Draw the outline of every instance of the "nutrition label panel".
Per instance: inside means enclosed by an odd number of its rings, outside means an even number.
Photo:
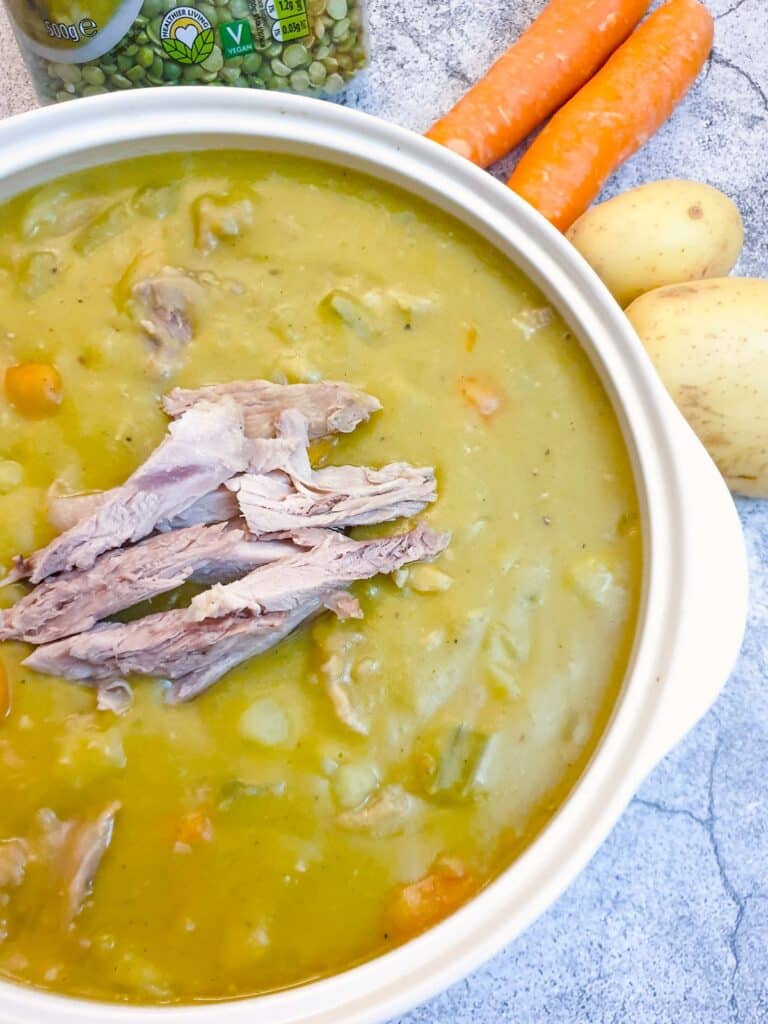
[[[250,9],[256,23],[256,34],[259,46],[264,47],[271,41],[284,42],[309,36],[310,31],[306,0],[250,0]]]

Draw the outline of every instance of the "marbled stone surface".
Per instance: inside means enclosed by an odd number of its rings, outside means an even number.
[[[485,967],[438,998],[401,1019],[401,1024],[765,1024],[768,1014],[768,502],[738,502],[749,550],[752,576],[750,620],[741,658],[715,707],[647,781],[593,861],[562,898],[538,923]],[[739,272],[768,276],[768,2],[764,0],[707,0],[717,20],[716,48],[705,72],[671,122],[612,180],[608,192],[662,177],[693,177],[720,187],[739,203],[748,230]],[[448,107],[542,7],[542,0],[497,3],[490,0],[369,0],[373,61],[369,72],[348,92],[345,102],[420,131]],[[4,16],[0,12],[0,117],[31,108],[35,101]]]

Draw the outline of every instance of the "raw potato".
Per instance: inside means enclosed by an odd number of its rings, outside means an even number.
[[[743,243],[743,224],[737,207],[727,196],[710,186],[691,181],[673,179],[653,182],[628,191],[590,209],[575,222],[567,233],[567,237],[598,274],[623,308],[650,289],[666,285],[723,276],[729,273],[739,257]]]
[[[721,470],[731,490],[744,495],[768,498],[768,280],[728,278],[658,288],[636,300],[625,312],[646,347],[668,391]]]

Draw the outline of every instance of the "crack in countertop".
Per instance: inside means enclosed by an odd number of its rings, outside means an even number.
[[[738,935],[743,921],[747,903],[754,894],[740,895],[728,874],[724,857],[716,833],[717,816],[715,809],[715,775],[722,748],[722,736],[718,731],[709,766],[707,782],[707,814],[706,819],[683,807],[672,807],[660,801],[638,796],[633,797],[632,803],[668,817],[684,817],[700,826],[705,832],[711,847],[723,891],[733,905],[735,914],[734,924],[726,938],[733,961],[730,979],[730,1007],[734,1024],[738,1024],[739,1017],[736,987],[741,961],[738,945]]]
[[[723,56],[715,49],[712,53],[710,59],[710,63],[719,66],[724,67],[734,72],[745,80],[751,88],[760,98],[763,108],[768,112],[768,96],[765,91],[757,81],[745,70],[738,64]]]
[[[720,21],[739,10],[748,0],[737,0],[737,2],[727,9],[719,14],[715,16],[715,21]]]

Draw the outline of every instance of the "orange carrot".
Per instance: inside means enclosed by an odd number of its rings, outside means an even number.
[[[62,383],[60,374],[54,366],[46,363],[25,363],[8,367],[5,376],[5,389],[7,397],[23,415],[33,418],[38,418],[50,415],[56,411],[62,400]]]
[[[176,842],[186,845],[191,845],[198,842],[209,842],[213,837],[213,828],[209,817],[204,808],[198,808],[183,815],[179,821],[175,836]]]
[[[552,0],[531,26],[491,68],[479,83],[427,132],[427,136],[484,167],[505,155],[588,80],[612,52],[625,40],[649,6],[650,0]]]
[[[397,889],[387,910],[386,926],[399,937],[411,937],[427,929],[451,913],[468,900],[477,889],[477,881],[457,858],[441,857],[421,879]]]
[[[552,118],[519,162],[507,184],[564,232],[596,197],[608,176],[647,141],[669,116],[695,80],[711,49],[713,37],[713,18],[698,0],[671,0],[651,15],[584,88]]]
[[[502,407],[503,400],[500,392],[489,383],[485,383],[473,377],[462,377],[459,382],[459,390],[462,398],[482,416],[488,418],[494,415]]]

